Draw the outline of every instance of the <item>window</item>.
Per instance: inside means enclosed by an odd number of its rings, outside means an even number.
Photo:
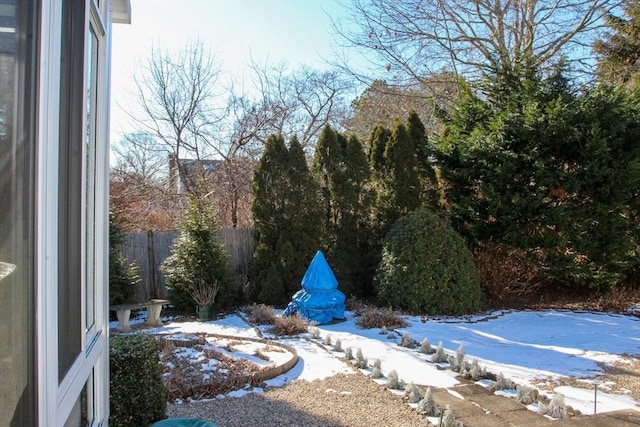
[[[34,270],[35,235],[33,230],[35,206],[35,120],[37,81],[36,74],[37,36],[36,11],[40,8],[37,0],[0,0],[0,199],[3,203],[0,220],[0,426],[27,426],[36,424],[35,327],[34,291],[35,287]]]

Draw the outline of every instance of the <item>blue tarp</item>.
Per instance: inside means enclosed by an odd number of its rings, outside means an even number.
[[[311,262],[302,280],[302,289],[295,294],[283,313],[286,316],[299,313],[301,317],[319,324],[325,324],[330,323],[335,319],[344,319],[345,303],[346,298],[344,294],[338,290],[338,282],[326,260],[322,252],[318,251]]]

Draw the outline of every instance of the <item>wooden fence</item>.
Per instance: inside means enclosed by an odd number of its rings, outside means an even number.
[[[120,249],[122,256],[137,267],[141,280],[140,300],[147,300],[151,298],[168,298],[164,276],[160,270],[160,266],[171,253],[171,247],[175,238],[179,235],[179,231],[157,232],[150,231],[145,233],[128,234],[125,241]],[[233,273],[240,280],[247,275],[248,269],[256,244],[251,228],[220,229],[219,237],[221,242],[225,245]]]

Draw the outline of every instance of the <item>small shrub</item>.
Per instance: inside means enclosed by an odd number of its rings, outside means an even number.
[[[524,296],[535,295],[551,281],[544,273],[540,267],[527,257],[526,251],[502,244],[488,243],[479,246],[474,253],[474,258],[478,271],[481,284],[487,296],[492,300],[498,302],[512,301]]]
[[[356,353],[356,358],[355,356],[356,362],[356,367],[360,368],[361,369],[366,369],[368,366],[368,361],[366,357],[362,353],[361,349],[358,349]]]
[[[430,354],[434,353],[434,351],[432,347],[427,338],[424,338],[419,347],[418,352],[425,354]]]
[[[373,369],[370,375],[371,378],[374,379],[378,379],[383,378],[384,375],[383,374],[381,370],[380,366],[376,366],[374,365]]]
[[[351,347],[347,347],[345,351],[345,358],[348,362],[349,361],[353,359],[352,349]]]
[[[401,347],[410,348],[415,348],[417,344],[415,340],[407,333],[403,333],[400,344]]]
[[[465,351],[463,345],[460,345],[456,352],[455,357],[451,356],[448,357],[448,360],[451,366],[451,370],[455,372],[462,372],[466,368],[464,359],[465,357]]]
[[[382,326],[382,328],[380,330],[379,334],[384,335],[386,335],[388,332],[387,328],[385,327],[387,326]]]
[[[449,314],[456,315],[477,311],[481,308],[483,295],[473,257],[464,240],[451,226],[448,222],[426,209],[419,209],[404,217],[400,218],[385,237],[381,260],[374,281],[374,287],[380,303],[415,313],[430,314]]]
[[[333,350],[337,352],[341,352],[343,351],[341,341],[340,339],[336,339],[335,343],[333,347]]]
[[[323,341],[323,345],[328,346],[330,346],[332,344],[331,335],[327,335]]]
[[[455,416],[449,405],[447,405],[446,409],[445,409],[441,425],[443,426],[441,427],[463,427],[463,423],[457,420],[456,420]]]
[[[161,270],[165,276],[169,298],[176,309],[194,312],[197,305],[212,305],[217,301],[219,306],[223,304],[225,299],[230,300],[232,292],[233,284],[226,247],[218,238],[219,229],[216,220],[214,207],[207,201],[191,197],[186,211],[180,222],[181,233],[174,241],[171,248],[171,255],[165,259],[161,266]],[[202,291],[209,290],[210,301],[205,303],[194,301],[194,294],[195,290]],[[217,297],[219,293],[223,296],[222,301],[218,301]]]
[[[398,374],[396,370],[392,370],[387,376],[386,387],[387,389],[394,390],[403,390],[404,388],[404,382],[399,379]]]
[[[422,398],[418,404],[416,409],[418,413],[425,416],[429,416],[434,417],[439,416],[440,412],[434,400],[431,389],[430,387],[427,387]]]
[[[486,377],[486,368],[482,368],[480,367],[477,359],[474,359],[469,370],[469,377],[474,380],[476,381]]]
[[[279,336],[286,336],[297,335],[308,331],[308,322],[297,313],[295,315],[289,316],[277,316],[275,322],[269,330],[269,332]]]
[[[539,393],[537,389],[533,387],[526,385],[518,385],[516,388],[517,392],[516,401],[524,405],[528,405],[534,403],[538,398]]]
[[[505,378],[502,372],[500,372],[497,377],[497,379],[493,385],[490,388],[491,391],[496,392],[494,391],[505,390],[514,389],[516,384],[507,378]]]
[[[422,398],[422,396],[420,390],[412,381],[405,386],[405,394],[404,394],[406,398],[408,403],[419,403]]]
[[[446,354],[445,354],[442,341],[440,341],[437,346],[436,350],[432,358],[432,362],[435,363],[442,363],[447,362],[448,359]]]
[[[274,307],[263,304],[252,304],[254,305],[245,306],[243,309],[249,323],[260,325],[271,325],[275,324],[277,316]]]
[[[315,339],[320,339],[321,337],[321,333],[319,328],[313,328],[312,334],[312,338]]]
[[[567,418],[567,411],[563,394],[558,394],[552,398],[548,405],[541,405],[541,407],[544,407],[544,412],[541,413],[557,419]]]
[[[109,425],[119,427],[136,427],[150,424],[156,421],[166,418],[166,411],[167,391],[162,380],[162,373],[159,361],[159,346],[157,341],[153,336],[145,334],[115,334],[110,337],[110,408]]]
[[[356,322],[358,326],[365,329],[378,328],[382,328],[386,331],[389,329],[402,328],[408,326],[408,323],[402,318],[401,314],[391,309],[372,306],[368,306],[358,317]]]

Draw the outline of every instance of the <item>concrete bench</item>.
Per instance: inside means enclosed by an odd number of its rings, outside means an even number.
[[[147,314],[147,318],[146,325],[155,327],[164,325],[160,319],[161,310],[163,305],[168,303],[168,300],[158,299],[152,299],[146,302],[114,305],[110,306],[110,311],[116,311],[118,322],[116,329],[121,332],[127,332],[131,331],[131,327],[129,321],[131,310],[141,309],[146,308]]]

